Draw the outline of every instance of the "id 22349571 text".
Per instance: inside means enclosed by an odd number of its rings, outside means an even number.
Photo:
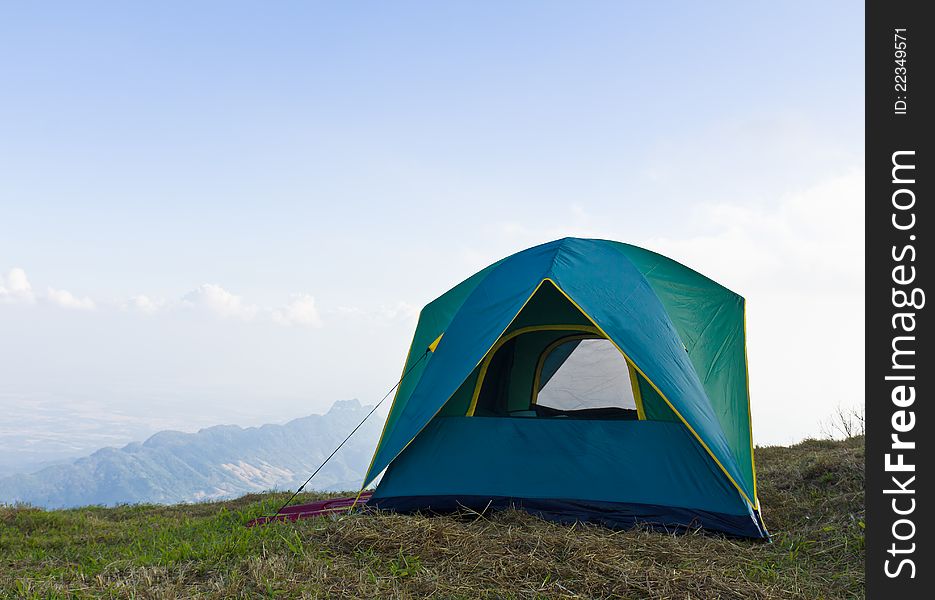
[[[895,94],[894,107],[894,113],[897,115],[906,115],[908,108],[908,36],[907,29],[903,28],[895,28],[894,33],[894,90]]]

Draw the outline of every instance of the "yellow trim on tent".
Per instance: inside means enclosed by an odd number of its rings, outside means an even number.
[[[746,330],[746,299],[743,299],[743,326],[744,358],[746,382],[747,403],[748,415],[748,433],[750,441],[751,463],[753,482],[754,508],[759,511],[759,503],[757,489],[757,481],[754,452],[751,405],[749,382],[749,371],[747,355]]]
[[[356,506],[360,499],[365,488],[365,486],[362,486],[359,491],[354,500],[354,501],[349,509],[347,509],[348,513],[352,512],[353,510]]]
[[[645,410],[639,386],[638,374],[633,364],[628,360],[627,362],[629,373],[632,392],[636,406],[639,420],[646,420]]]
[[[534,406],[537,402],[537,398],[540,386],[541,374],[546,358],[554,349],[563,344],[574,340],[597,339],[594,334],[581,334],[577,335],[572,335],[564,336],[548,344],[538,358],[534,373],[530,404]]]
[[[387,464],[391,464],[412,442],[424,429],[441,411],[450,399],[450,396],[438,409],[426,423],[419,430]],[[501,337],[510,327],[529,302],[535,295],[545,281],[543,278],[535,288],[528,298],[524,302],[516,313],[498,337]],[[378,451],[382,442],[389,419],[389,415],[392,413],[399,391],[397,389],[397,393],[391,405],[390,412],[384,425],[384,430],[376,447],[370,465],[367,470],[368,475],[374,463]],[[483,360],[482,358],[471,371],[471,372],[479,366]],[[409,354],[405,363],[408,364]],[[367,487],[365,482],[363,487]],[[405,373],[405,364],[403,373]]]
[[[375,447],[371,460],[365,473],[365,478],[373,466],[376,456],[386,432],[389,422],[389,417],[392,413],[402,386],[402,382],[407,373],[407,369],[412,353],[413,346],[411,345],[407,353],[406,359],[404,363],[398,385],[392,401],[377,444]],[[443,331],[427,348],[427,352],[434,352],[444,333]],[[361,488],[355,501],[355,505],[362,492],[366,487],[366,482]]]
[[[371,460],[365,473],[365,478],[374,464],[376,456],[386,432],[389,422],[389,416],[391,415],[397,399],[400,390],[398,387],[391,403],[389,411],[376,446],[375,447]],[[401,372],[400,381],[401,381],[405,374],[412,352],[412,345],[409,350]],[[367,483],[364,483],[361,488],[358,498],[367,485]]]
[[[542,281],[548,281],[587,318],[588,318],[595,327],[617,347],[627,360],[639,373],[649,383],[697,440],[718,466],[746,501],[752,506],[756,506],[739,484],[735,480],[694,429],[672,404],[669,400],[655,384],[629,357],[603,329],[563,290],[550,278],[546,278]]]
[[[597,334],[599,333],[596,328],[587,326],[568,324],[560,324],[556,325],[544,325],[524,327],[516,330],[506,335],[501,334],[501,336],[484,357],[469,407],[466,416],[473,416],[479,396],[489,365],[497,351],[506,343],[512,339],[520,335],[536,331],[582,331]]]

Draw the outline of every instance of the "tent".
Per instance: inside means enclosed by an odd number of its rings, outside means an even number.
[[[640,523],[670,531],[701,527],[741,537],[764,538],[768,535],[760,517],[753,454],[745,341],[745,301],[741,296],[675,261],[636,246],[605,240],[565,238],[521,251],[476,273],[423,308],[394,400],[363,485],[384,474],[367,505],[395,511],[440,513],[466,508],[479,510],[515,507],[560,522],[590,521],[621,529]]]

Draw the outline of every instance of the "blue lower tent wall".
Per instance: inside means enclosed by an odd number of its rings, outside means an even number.
[[[767,537],[759,518],[680,422],[519,418],[439,417],[426,427],[388,469],[369,503],[379,508],[401,511],[451,512],[462,507],[473,509],[517,507],[555,521],[590,521],[617,528],[631,527],[637,522],[664,529],[703,528],[743,537]]]
[[[380,509],[404,513],[448,514],[466,510],[480,512],[512,508],[523,510],[547,520],[563,523],[589,522],[615,529],[628,529],[638,525],[665,532],[684,532],[699,529],[703,529],[743,538],[766,538],[765,533],[757,521],[749,515],[731,515],[700,510],[675,507],[565,499],[517,498],[478,496],[411,496],[407,497],[383,497],[370,500],[367,505]]]

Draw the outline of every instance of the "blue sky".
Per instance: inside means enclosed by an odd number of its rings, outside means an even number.
[[[816,419],[788,415],[817,402],[821,413],[862,401],[862,323],[863,9],[851,3],[404,2],[400,3],[62,3],[5,4],[0,10],[0,296],[0,402],[23,407],[46,397],[62,410],[93,397],[93,412],[127,413],[151,427],[275,421],[322,410],[336,398],[378,399],[398,374],[419,307],[477,269],[510,252],[563,235],[594,235],[636,243],[669,253],[749,298],[751,382],[758,440],[784,442],[817,433]],[[794,366],[794,357],[835,370],[852,383],[838,388]],[[789,399],[788,389],[813,387],[816,398]]]

